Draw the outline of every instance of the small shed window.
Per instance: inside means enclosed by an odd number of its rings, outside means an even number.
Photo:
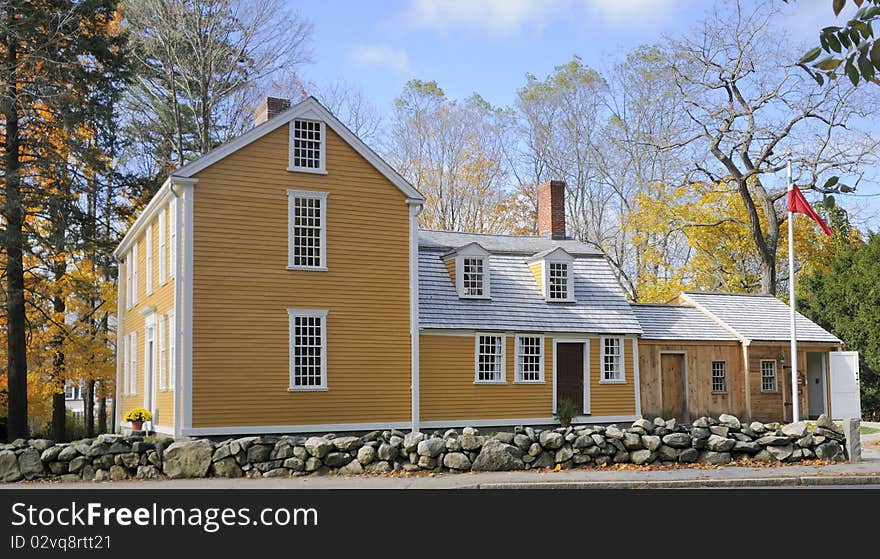
[[[540,336],[517,336],[516,341],[516,382],[543,382],[544,378],[543,365],[543,338]]]
[[[290,170],[323,173],[325,169],[325,133],[324,122],[296,119],[291,124],[291,139]]]
[[[722,394],[727,392],[726,377],[726,361],[712,361],[712,392],[718,394]]]
[[[501,383],[505,382],[504,373],[504,352],[505,340],[504,336],[489,334],[478,334],[476,337],[476,375],[475,382],[480,383]]]
[[[776,392],[777,390],[776,360],[761,360],[761,386],[762,392]]]
[[[327,311],[321,310],[311,310],[289,309],[290,331],[290,391],[311,390],[321,390],[327,388],[326,370],[326,323]]]
[[[297,191],[289,190],[288,194],[289,208],[289,256],[288,267],[292,269],[326,269],[326,209],[327,193],[307,191]]]
[[[623,346],[622,339],[617,337],[602,338],[602,382],[622,382],[625,380],[623,372]]]

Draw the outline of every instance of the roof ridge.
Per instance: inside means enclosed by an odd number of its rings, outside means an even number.
[[[715,290],[711,291],[691,290],[687,290],[682,292],[686,294],[701,295],[712,295],[735,296],[763,297],[776,298],[776,296],[771,294],[765,293],[735,293]]]
[[[538,235],[522,235],[503,233],[485,233],[481,232],[459,231],[444,229],[437,229],[419,228],[419,232],[429,232],[472,235],[485,236],[490,236],[514,238],[535,239],[540,239],[550,241],[577,241],[573,238],[555,239]]]

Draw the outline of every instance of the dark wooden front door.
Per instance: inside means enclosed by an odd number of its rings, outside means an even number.
[[[661,354],[662,393],[663,418],[674,418],[680,421],[685,420],[684,370],[682,354]]]
[[[557,364],[556,368],[557,380],[557,404],[564,399],[569,399],[574,403],[575,415],[583,415],[584,387],[584,343],[559,343],[556,347],[556,354]]]

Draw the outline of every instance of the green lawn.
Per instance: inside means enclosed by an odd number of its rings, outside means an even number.
[[[880,433],[880,429],[875,428],[871,427],[862,426],[861,428],[860,426],[860,434],[863,435],[867,435],[871,434]]]

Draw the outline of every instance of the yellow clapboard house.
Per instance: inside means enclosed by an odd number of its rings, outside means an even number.
[[[130,228],[114,254],[120,263],[118,341],[117,421],[129,409],[143,406],[153,411],[152,429],[177,436],[347,431],[554,423],[554,412],[565,399],[573,406],[576,422],[627,422],[641,416],[639,340],[641,326],[604,257],[593,248],[565,236],[565,184],[554,180],[538,188],[538,236],[507,236],[419,230],[417,217],[426,199],[313,97],[292,106],[286,100],[269,98],[264,102],[250,131],[172,173]]]

